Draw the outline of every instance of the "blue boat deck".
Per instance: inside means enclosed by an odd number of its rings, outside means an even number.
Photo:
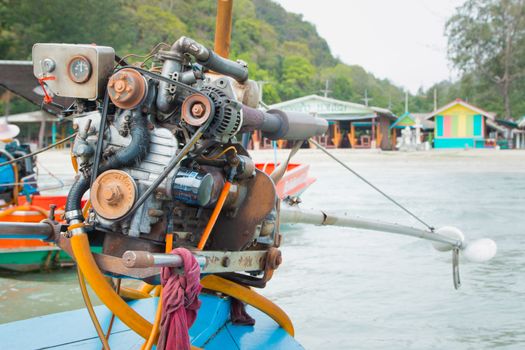
[[[256,321],[255,326],[240,326],[234,325],[229,321],[230,307],[230,298],[222,298],[212,295],[201,294],[202,305],[196,321],[190,330],[192,345],[209,350],[230,349],[304,349],[289,334],[267,315],[251,307],[247,307],[247,311]],[[67,312],[58,313],[0,325],[0,337],[2,349],[53,349],[100,350],[102,347],[86,310],[81,309]],[[108,341],[112,349],[140,349],[144,340],[116,318]],[[151,322],[154,316],[157,304],[157,297],[129,302],[134,309]],[[97,306],[95,310],[103,329],[107,329],[111,318],[111,312],[104,306]]]

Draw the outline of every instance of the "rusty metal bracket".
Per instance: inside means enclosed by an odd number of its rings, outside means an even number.
[[[244,274],[236,273],[221,273],[220,276],[237,283],[258,288],[264,288],[266,284],[272,277],[274,272],[282,262],[282,255],[279,249],[272,247],[267,251],[266,259],[263,276],[261,277],[256,277]]]

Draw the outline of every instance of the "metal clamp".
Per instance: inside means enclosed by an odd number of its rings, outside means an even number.
[[[64,215],[66,220],[68,221],[72,219],[79,218],[83,218],[83,215],[81,210],[75,209],[77,210],[73,210],[67,211]]]

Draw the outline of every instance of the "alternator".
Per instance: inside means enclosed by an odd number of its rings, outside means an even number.
[[[222,79],[214,86],[209,85],[202,88],[202,92],[210,97],[215,107],[215,112],[211,123],[208,129],[207,133],[218,138],[223,142],[225,142],[236,134],[239,130],[242,124],[242,117],[241,104],[228,96],[224,90],[219,87],[221,83]]]

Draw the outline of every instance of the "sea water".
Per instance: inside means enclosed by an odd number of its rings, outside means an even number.
[[[399,153],[351,152],[337,149],[336,154],[380,188],[436,227],[451,225],[460,228],[469,239],[489,237],[495,240],[498,246],[497,256],[489,263],[477,264],[460,259],[462,287],[454,291],[452,280],[451,254],[436,252],[428,242],[404,236],[361,230],[300,225],[288,226],[283,229],[283,263],[262,293],[275,302],[288,313],[294,323],[297,339],[308,349],[525,349],[525,151],[465,151],[418,153]],[[308,150],[300,150],[297,160],[311,165],[310,174],[318,179],[302,197],[304,208],[315,208],[420,227],[417,222],[321,153]],[[0,281],[0,323],[48,313],[83,307],[74,271],[68,270],[56,273],[4,274]],[[255,160],[273,160],[272,152],[257,152]],[[56,172],[67,180],[72,175],[57,168]]]

